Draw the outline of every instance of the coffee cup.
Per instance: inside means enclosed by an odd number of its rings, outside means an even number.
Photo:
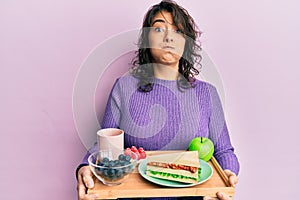
[[[113,157],[116,157],[124,151],[124,131],[120,129],[114,128],[105,128],[98,131],[97,132],[97,140],[99,151],[103,150],[107,150],[111,152]]]

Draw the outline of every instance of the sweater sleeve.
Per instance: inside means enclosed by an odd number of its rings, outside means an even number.
[[[105,111],[102,122],[101,127],[102,128],[118,128],[121,116],[121,110],[120,112],[121,104],[121,88],[120,84],[119,79],[117,79],[113,87],[108,99]]]
[[[214,156],[220,164],[223,169],[228,169],[232,171],[238,175],[240,166],[239,167],[239,162],[235,153],[234,152],[234,147],[232,146],[228,130],[223,111],[221,102],[219,96],[215,87],[211,86],[209,90],[211,99],[211,113],[209,123],[209,136],[212,140],[214,144],[215,149]]]

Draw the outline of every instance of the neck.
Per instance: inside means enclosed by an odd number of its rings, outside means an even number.
[[[154,65],[153,63],[154,76],[157,78],[167,80],[177,80],[178,78],[179,73],[178,70],[178,65],[176,66],[171,66],[160,64],[155,63]]]

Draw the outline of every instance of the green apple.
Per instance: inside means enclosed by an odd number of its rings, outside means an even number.
[[[206,161],[210,160],[214,152],[214,145],[212,141],[208,138],[202,137],[197,137],[192,139],[189,145],[189,151],[198,151],[199,160],[200,159]]]

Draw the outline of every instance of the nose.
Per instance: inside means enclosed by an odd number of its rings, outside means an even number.
[[[167,42],[173,42],[174,40],[172,32],[174,31],[172,31],[167,29],[165,32],[165,34],[164,41]]]

